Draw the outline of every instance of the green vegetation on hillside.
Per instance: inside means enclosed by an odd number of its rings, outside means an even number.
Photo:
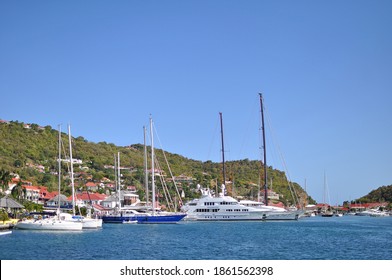
[[[26,127],[25,123],[15,122],[0,123],[0,170],[2,170],[20,175],[22,180],[29,181],[36,185],[46,186],[51,190],[55,190],[57,186],[58,131],[49,126],[44,127],[34,124]],[[119,151],[121,156],[121,166],[128,168],[121,171],[124,186],[136,186],[142,199],[144,198],[143,189],[144,172],[143,174],[144,145],[137,144],[126,147],[120,147],[113,144],[104,142],[94,143],[88,141],[82,137],[73,138],[73,158],[83,160],[82,164],[74,166],[76,172],[83,174],[78,180],[100,182],[104,177],[114,181],[114,171],[112,167],[114,163],[114,157]],[[209,161],[204,162],[188,159],[180,155],[165,152],[166,157],[174,176],[184,175],[195,179],[190,183],[184,183],[180,186],[184,191],[187,199],[197,196],[194,190],[197,184],[213,188],[222,184],[222,164]],[[228,178],[234,184],[228,184],[227,188],[230,195],[241,196],[256,199],[261,169],[261,165],[259,161],[244,159],[245,160],[231,161],[226,163]],[[273,191],[282,195],[280,199],[286,206],[294,203],[285,173],[268,166],[268,173],[273,185]],[[170,176],[162,150],[156,149],[156,156],[167,177]],[[292,183],[293,188],[304,204],[307,195],[298,184]],[[63,132],[62,137],[66,153],[68,148],[68,136]],[[67,174],[66,165],[63,165],[63,174]]]
[[[358,201],[362,203],[377,202],[387,202],[392,203],[392,185],[388,185],[390,186],[384,186],[380,187],[377,189],[372,191],[367,195],[359,199]]]

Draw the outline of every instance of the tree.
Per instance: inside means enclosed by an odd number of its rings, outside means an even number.
[[[22,160],[18,159],[17,158],[14,162],[14,167],[18,167],[18,168],[23,166],[23,164]]]
[[[0,212],[0,219],[3,223],[7,220],[9,220],[9,217],[7,212],[3,209],[1,209]]]
[[[20,179],[16,186],[12,189],[11,194],[15,199],[22,201],[24,199],[25,195],[25,188],[24,190],[22,186],[22,182]]]
[[[3,169],[1,170],[0,171],[0,185],[3,192],[8,188],[8,185],[10,181],[11,181],[13,177],[10,172]]]

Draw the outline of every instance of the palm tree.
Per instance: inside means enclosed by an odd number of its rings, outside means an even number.
[[[23,201],[25,197],[25,193],[26,191],[22,186],[22,182],[20,179],[16,186],[12,189],[11,194],[13,197],[20,201]]]
[[[8,187],[9,182],[11,181],[13,177],[10,172],[3,169],[1,169],[0,172],[0,185],[3,193]]]

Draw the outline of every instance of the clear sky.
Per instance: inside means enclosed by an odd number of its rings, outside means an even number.
[[[104,141],[122,146],[143,142],[142,128],[152,114],[160,142],[156,146],[192,159],[220,161],[219,111],[223,113],[226,159],[260,159],[259,114],[258,92],[263,92],[269,122],[267,130],[268,165],[288,172],[290,179],[304,186],[305,179],[308,193],[319,202],[323,201],[323,177],[326,172],[330,203],[358,198],[383,185],[392,184],[391,160],[392,156],[392,1],[360,1],[262,1],[199,0],[137,1],[12,1],[2,0],[0,6],[0,119],[44,125],[71,124],[73,136],[82,136],[92,142]],[[285,162],[285,168],[280,159],[280,153]]]

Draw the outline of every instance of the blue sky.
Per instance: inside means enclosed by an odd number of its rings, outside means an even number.
[[[303,186],[306,178],[308,193],[321,203],[323,199],[323,177],[325,172],[327,176],[330,203],[358,198],[383,185],[392,184],[391,159],[392,51],[392,1],[225,1],[221,0],[209,1],[98,1],[0,1],[0,118],[44,125],[71,124],[74,136],[82,136],[93,142],[104,141],[122,146],[143,142],[142,126],[148,125],[148,117],[152,114],[160,142],[159,147],[192,159],[220,161],[219,111],[223,113],[226,159],[260,159],[259,116],[259,92],[263,92],[269,123],[267,131],[268,164],[287,172],[292,180]],[[279,153],[286,162],[283,166]]]

